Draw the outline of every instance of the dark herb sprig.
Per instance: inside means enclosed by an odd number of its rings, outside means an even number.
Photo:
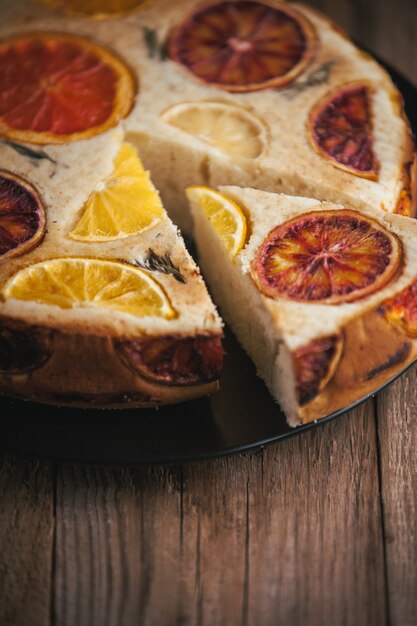
[[[144,259],[140,260],[135,259],[135,260],[129,263],[136,267],[150,271],[155,271],[171,275],[179,282],[185,284],[186,280],[180,271],[179,268],[174,265],[168,253],[166,255],[160,256],[151,249],[149,249]]]
[[[165,42],[162,43],[158,41],[158,37],[156,31],[146,26],[142,28],[144,41],[148,50],[148,57],[153,58],[159,59],[162,61],[166,60],[168,55],[167,46]]]
[[[318,68],[313,72],[307,76],[302,80],[289,85],[282,90],[280,90],[292,97],[303,91],[308,88],[322,84],[328,82],[329,77],[331,68],[336,62],[336,60],[330,60]]]
[[[11,148],[19,154],[30,159],[32,162],[36,163],[39,161],[44,159],[49,161],[56,166],[58,162],[48,155],[43,149],[35,150],[26,146],[7,139],[4,139],[0,141]]]

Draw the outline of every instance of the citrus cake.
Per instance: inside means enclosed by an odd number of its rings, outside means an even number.
[[[403,111],[402,98],[386,72],[369,56],[354,46],[336,24],[306,5],[269,0],[214,0],[210,1],[132,0],[18,0],[12,3],[3,0],[1,27],[3,65],[13,64],[14,90],[1,99],[0,130],[11,138],[44,143],[69,139],[64,126],[54,134],[47,130],[54,126],[51,98],[57,105],[56,76],[53,69],[43,79],[42,88],[24,113],[16,94],[20,85],[23,98],[37,80],[50,31],[87,37],[94,55],[94,41],[104,46],[111,73],[123,72],[122,64],[132,68],[138,95],[124,124],[128,140],[135,144],[176,224],[186,230],[192,230],[184,190],[189,184],[233,184],[339,202],[360,209],[369,205],[391,212],[413,214],[415,207],[416,166],[414,148],[409,127]],[[96,132],[124,116],[129,85],[123,85],[112,112],[103,123],[109,103],[108,96],[114,85],[100,65],[89,69],[92,80],[88,91],[74,93],[78,78],[72,67],[58,90],[61,98],[70,94],[87,103],[84,118],[98,116],[94,124]],[[31,64],[18,51],[24,44],[19,35],[32,37]],[[29,131],[36,128],[44,131],[31,139]],[[87,134],[82,130],[72,136],[82,139]],[[40,32],[45,34],[44,47],[40,43]],[[46,88],[49,101],[42,100]]]
[[[191,234],[192,223],[185,190],[230,185],[262,189],[250,209],[260,214],[268,192],[315,198],[295,201],[296,206],[350,207],[345,210],[392,225],[407,224],[392,214],[414,215],[416,207],[416,161],[413,140],[400,95],[385,70],[358,48],[330,21],[306,5],[269,0],[179,0],[0,0],[2,20],[0,26],[0,391],[12,395],[77,406],[150,406],[196,397],[216,389],[222,362],[222,323],[178,231],[163,209],[164,204],[175,224]],[[293,369],[290,378],[291,399],[276,390],[275,373],[265,374],[274,357],[267,347],[263,371],[257,350],[247,349],[293,423],[318,418],[330,407],[330,372],[343,362],[341,332],[355,316],[347,311],[363,311],[404,279],[398,277],[404,264],[398,234],[386,234],[377,245],[392,247],[392,257],[385,268],[372,268],[378,278],[351,296],[306,307],[314,313],[292,332],[277,329],[274,318],[264,314],[276,296],[262,271],[250,288],[257,305],[252,339],[292,335],[276,363],[290,366],[294,351],[305,348],[307,337],[322,325],[322,312],[336,323],[328,365],[322,363],[318,397],[297,406]],[[208,258],[217,245],[220,259],[225,253],[197,210],[194,206],[200,252],[214,290],[232,323],[223,295],[236,270],[252,244],[252,224],[230,212],[215,211],[210,220],[236,264],[226,263],[224,276],[216,258]],[[358,388],[367,391],[385,371]],[[406,341],[410,348],[402,364],[414,354],[414,343]],[[345,401],[356,395],[346,382]],[[398,325],[388,324],[393,338]],[[150,181],[148,170],[162,199]]]
[[[221,323],[204,285],[198,269],[186,250],[180,233],[167,216],[158,195],[132,146],[123,140],[119,129],[80,144],[48,149],[49,160],[43,160],[35,168],[28,157],[7,147],[7,170],[0,170],[0,242],[3,261],[0,266],[0,390],[10,395],[66,405],[107,407],[130,406],[151,406],[186,400],[215,390],[222,364]]]
[[[195,232],[202,269],[227,321],[252,359],[274,398],[279,402],[293,426],[320,418],[348,406],[376,389],[417,358],[417,221],[369,208],[361,212],[328,202],[230,186],[220,188],[220,192],[203,186],[193,186],[187,190],[195,221]]]

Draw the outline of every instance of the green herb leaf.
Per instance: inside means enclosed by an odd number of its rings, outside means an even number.
[[[43,150],[35,150],[26,146],[7,139],[4,139],[0,142],[8,146],[21,155],[28,158],[33,161],[37,162],[37,161],[45,159],[56,165],[57,161],[52,158]]]
[[[158,37],[156,31],[146,26],[142,28],[144,41],[148,50],[148,56],[151,58],[159,59],[162,61],[166,60],[168,54],[166,41],[162,43],[158,41]]]
[[[135,261],[128,263],[136,267],[150,271],[155,271],[171,275],[179,282],[185,284],[186,280],[180,271],[179,268],[174,265],[168,253],[162,256],[157,255],[152,249],[149,249],[143,260],[136,260]]]
[[[336,60],[330,60],[305,77],[304,79],[294,83],[277,91],[283,91],[291,97],[311,87],[326,83],[329,78],[331,67],[336,64]]]

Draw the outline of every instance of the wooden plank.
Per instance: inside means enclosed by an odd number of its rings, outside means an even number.
[[[147,626],[240,624],[270,626],[281,624],[321,626],[332,625],[381,626],[385,616],[383,552],[376,457],[376,439],[372,403],[368,406],[321,428],[258,453],[195,464],[177,470],[158,468],[133,471],[66,467],[57,474],[57,534],[55,612],[57,626],[119,626],[136,623]]]
[[[101,469],[78,466],[67,466],[60,469],[57,477],[56,534],[57,538],[55,591],[55,623],[60,626],[130,626],[134,624],[170,624],[169,617],[174,614],[180,581],[178,575],[180,520],[180,492],[177,471],[160,468],[131,472],[121,469]]]
[[[49,464],[38,462],[31,462],[8,457],[0,459],[0,625],[5,626],[46,626],[50,624],[51,575],[52,571],[53,519],[53,472]]]
[[[378,398],[378,419],[380,454],[380,466],[382,490],[386,549],[390,620],[391,626],[414,626],[417,622],[417,455],[417,368],[415,365],[407,375],[401,378]]]
[[[324,427],[288,442],[285,448],[278,446],[266,451],[263,467],[262,484],[255,489],[251,520],[250,579],[251,590],[249,604],[250,623],[267,625],[282,624],[381,626],[385,621],[383,544],[376,458],[376,437],[372,403],[368,404]]]
[[[370,0],[354,2],[347,0],[310,0],[309,4],[321,10],[338,23],[360,44],[391,63],[397,69],[417,85],[417,3],[413,0]]]

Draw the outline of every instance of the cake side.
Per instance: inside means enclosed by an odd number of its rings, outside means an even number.
[[[239,204],[247,220],[248,236],[244,247],[232,259],[199,202],[191,200],[196,235],[203,271],[225,318],[256,365],[258,374],[265,382],[273,397],[279,402],[292,426],[313,421],[343,409],[378,389],[417,358],[417,347],[415,336],[389,320],[384,310],[385,303],[411,286],[417,275],[417,257],[415,248],[416,224],[407,218],[383,214],[377,210],[368,212],[401,242],[399,253],[401,261],[385,284],[372,293],[353,301],[330,304],[296,301],[284,297],[269,297],[262,293],[254,278],[253,261],[265,240],[277,224],[291,224],[295,217],[346,214],[343,207],[312,200],[225,186],[220,192]]]

